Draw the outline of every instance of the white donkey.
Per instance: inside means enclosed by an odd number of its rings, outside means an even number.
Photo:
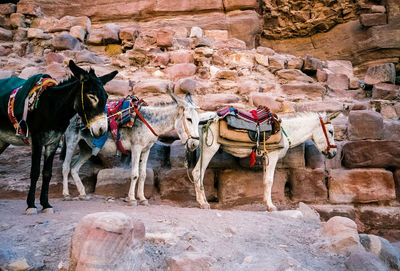
[[[263,199],[268,211],[273,211],[277,210],[271,199],[271,193],[277,161],[285,156],[289,148],[294,147],[299,145],[307,140],[312,139],[320,152],[321,152],[330,159],[334,157],[337,151],[334,142],[334,132],[333,125],[329,122],[338,116],[341,112],[336,112],[330,115],[314,113],[299,113],[296,115],[282,117],[281,126],[286,136],[282,135],[278,144],[272,145],[266,145],[268,151],[267,155],[263,155],[263,177],[264,191]],[[220,137],[220,127],[218,118],[215,118],[206,131],[202,135],[202,144],[199,159],[192,173],[194,179],[196,194],[196,198],[201,208],[208,209],[210,206],[206,198],[203,186],[203,180],[205,171],[211,159],[221,146],[224,151],[241,158],[248,157],[252,151],[252,146],[247,143],[225,140]],[[264,146],[260,146],[262,151]]]
[[[193,151],[199,146],[199,130],[198,132],[199,117],[196,111],[196,108],[189,94],[184,99],[172,93],[168,90],[169,95],[173,98],[173,102],[150,106],[142,106],[139,110],[140,113],[157,135],[176,130],[182,143],[186,145],[186,150]],[[139,181],[137,194],[140,204],[147,206],[148,202],[144,195],[144,183],[146,176],[146,170],[147,162],[150,150],[158,138],[145,124],[137,115],[132,128],[120,128],[120,138],[123,148],[131,151],[131,182],[128,197],[128,201],[129,205],[136,205],[135,189],[137,181]],[[79,177],[78,173],[80,168],[92,155],[92,151],[90,148],[94,148],[91,137],[87,129],[76,129],[76,121],[72,120],[65,134],[66,151],[65,158],[63,165],[63,198],[70,199],[68,188],[68,175],[71,174],[79,192],[81,200],[86,198],[85,189]],[[99,153],[116,153],[117,146],[110,132],[108,132],[108,137],[106,142]],[[70,170],[72,157],[77,144],[81,139],[85,140],[89,148],[80,148],[79,157]]]

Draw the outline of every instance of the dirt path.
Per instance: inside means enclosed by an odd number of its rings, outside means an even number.
[[[143,222],[146,228],[146,233],[153,236],[165,236],[160,239],[148,239],[145,245],[147,261],[152,270],[162,270],[166,268],[165,259],[182,253],[188,249],[196,251],[209,257],[213,270],[284,270],[289,267],[302,265],[300,269],[292,270],[345,270],[343,263],[345,259],[336,255],[331,255],[322,248],[324,241],[320,234],[320,228],[318,224],[302,219],[295,219],[279,213],[274,214],[263,212],[232,210],[202,210],[195,208],[182,208],[165,205],[158,205],[130,207],[121,201],[108,202],[103,199],[97,198],[90,201],[76,201],[66,202],[59,199],[51,200],[55,208],[55,214],[50,215],[42,214],[31,216],[24,216],[25,202],[21,200],[0,200],[0,246],[2,254],[0,258],[12,255],[18,258],[25,258],[28,262],[37,265],[45,264],[44,270],[56,270],[61,266],[68,266],[70,241],[72,233],[80,218],[90,213],[102,211],[116,211],[124,213]]]

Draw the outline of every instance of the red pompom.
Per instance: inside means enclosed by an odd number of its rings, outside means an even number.
[[[254,151],[253,150],[250,156],[250,167],[254,166],[256,159],[256,152]]]

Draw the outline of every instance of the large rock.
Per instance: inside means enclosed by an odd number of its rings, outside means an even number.
[[[277,113],[282,111],[282,103],[277,101],[276,100],[274,96],[268,93],[256,92],[252,92],[250,95],[250,103],[254,105],[255,107],[262,106],[267,106],[272,112]]]
[[[297,99],[301,98],[306,99],[313,99],[311,100],[323,98],[322,97],[325,91],[325,88],[318,83],[291,83],[289,84],[285,84],[281,86],[283,93],[289,96],[289,98],[293,99]]]
[[[334,252],[340,254],[344,254],[356,248],[360,248],[361,246],[359,241],[359,237],[356,223],[352,220],[345,217],[336,216],[331,218],[323,225],[322,230],[322,234],[330,239],[331,242],[330,247]]]
[[[354,169],[350,170],[338,169],[330,170],[328,182],[329,188],[329,200],[333,203],[363,203],[383,201],[388,201],[396,198],[393,174],[389,171],[382,169]]]
[[[343,165],[349,168],[370,167],[377,168],[381,168],[398,167],[400,164],[400,141],[383,141],[368,140],[364,141],[349,142],[343,146]]]
[[[375,235],[365,234],[360,234],[360,242],[364,247],[368,251],[378,256],[387,266],[396,270],[400,270],[400,255],[396,249],[396,248],[391,245],[387,240],[381,237]]]
[[[263,182],[263,172],[258,170],[250,169],[251,170],[237,169],[226,169],[221,171],[219,175],[218,189],[219,203],[226,207],[237,205],[246,204],[261,203],[263,200],[264,187]],[[285,195],[285,186],[287,182],[287,174],[282,170],[276,170],[275,172],[274,181],[271,194],[273,202],[284,203],[288,201]]]
[[[171,63],[175,64],[182,63],[192,63],[194,62],[194,58],[193,53],[191,50],[176,50],[178,51],[174,51],[170,52],[169,56],[170,56]]]
[[[87,50],[84,50],[80,51],[75,54],[75,58],[76,62],[81,64],[83,63],[88,64],[86,63],[93,64],[104,64],[104,63],[103,59],[99,57],[96,53]]]
[[[193,76],[196,72],[196,65],[195,65],[191,63],[183,63],[179,64],[176,64],[166,69],[166,72],[171,80],[174,81],[175,81],[182,78],[187,77]]]
[[[338,101],[333,99],[324,99],[323,103],[319,101],[314,101],[296,102],[295,107],[297,112],[325,112],[329,113],[338,111],[343,110],[344,105],[343,102]]]
[[[0,27],[0,40],[3,41],[12,41],[13,39],[13,35],[12,31]]]
[[[387,64],[383,64],[375,66],[369,67],[366,74],[364,79],[366,84],[372,84],[370,85],[381,83],[390,83],[394,84],[395,82],[395,75],[396,77],[395,67],[393,63],[385,63]]]
[[[116,24],[112,23],[108,23],[103,26],[102,41],[106,44],[115,43],[119,43],[120,39],[119,38],[120,26]]]
[[[363,26],[368,27],[387,24],[387,18],[386,14],[382,13],[370,13],[368,14],[361,14],[359,20],[360,18],[360,22]]]
[[[45,73],[49,74],[51,76],[59,82],[68,78],[70,74],[70,71],[63,64],[54,62],[54,63],[47,65],[45,69]]]
[[[158,176],[159,182],[159,190],[161,199],[169,200],[171,201],[178,202],[184,205],[197,206],[195,190],[194,185],[188,177],[187,169],[181,168],[177,169],[164,170],[160,171]],[[214,186],[215,172],[211,169],[207,169],[204,178],[204,190],[208,201],[217,199],[217,192]],[[192,177],[189,171],[190,176]]]
[[[226,105],[238,102],[240,99],[240,97],[234,94],[210,94],[203,96],[199,97],[199,99],[197,103],[199,107],[203,110],[207,111],[211,111],[215,110],[220,107]]]
[[[345,263],[344,263],[348,270],[367,271],[375,270],[377,271],[384,270],[388,270],[388,268],[379,258],[379,257],[371,253],[364,251],[361,250],[357,251],[352,251],[349,256]]]
[[[53,47],[57,50],[79,50],[81,49],[81,45],[78,39],[73,36],[72,35],[63,33],[53,38],[52,43]]]
[[[318,70],[322,70],[323,68],[323,66],[322,61],[307,54],[304,59],[303,71],[307,72],[308,73],[314,73]]]
[[[354,221],[356,218],[356,214],[354,206],[350,205],[338,205],[323,204],[319,205],[311,205],[312,208],[318,212],[322,221],[327,221],[331,218],[335,216],[347,217],[348,218]]]
[[[383,139],[386,140],[400,141],[400,136],[399,138],[400,132],[400,120],[394,120],[388,121],[384,121],[384,132]]]
[[[107,93],[120,96],[125,97],[130,94],[131,90],[130,82],[127,80],[123,80],[116,79],[109,81],[104,87],[104,88],[107,92]]]
[[[187,251],[183,253],[166,259],[167,266],[167,270],[172,271],[192,271],[190,270],[204,271],[209,270],[212,265],[212,258],[197,252]]]
[[[343,89],[345,90],[349,88],[349,81],[350,83],[348,76],[345,74],[328,74],[327,77],[327,84],[330,89]]]
[[[129,190],[131,182],[131,168],[111,168],[109,169],[104,169],[100,170],[97,176],[97,181],[95,189],[95,195],[101,195],[106,197],[123,198],[127,197]],[[146,198],[151,198],[153,194],[154,186],[154,171],[150,168],[146,168],[146,176],[144,188],[144,193]]]
[[[297,81],[309,83],[313,83],[314,81],[312,78],[305,74],[301,71],[296,69],[283,69],[276,72],[276,74],[282,79],[284,79],[288,81]]]
[[[133,88],[133,93],[138,96],[140,97],[144,95],[148,95],[149,93],[153,93],[157,94],[164,93],[167,91],[168,84],[171,82],[167,80],[157,79],[150,79],[146,80],[140,81],[135,84]]]
[[[16,12],[16,10],[17,6],[15,4],[11,3],[7,3],[3,4],[0,4],[0,14],[3,15],[9,15]]]
[[[372,97],[373,99],[377,99],[394,100],[398,98],[400,94],[400,87],[396,85],[384,83],[374,84],[372,91]]]
[[[260,28],[260,23],[259,16],[257,12],[253,10],[245,10],[241,11],[228,12],[227,16],[227,22],[229,26],[230,37],[236,38],[245,42],[248,48],[254,48],[255,44],[255,35],[259,32]]]
[[[299,168],[295,169],[290,169],[289,180],[291,188],[291,200],[298,202],[310,202],[314,203],[319,202],[325,202],[328,197],[328,193],[327,188],[325,184],[325,180],[326,176],[324,169],[314,169]]]
[[[392,207],[364,206],[360,206],[356,211],[357,215],[359,219],[363,224],[364,232],[374,233],[383,236],[387,239],[392,240],[399,240],[400,236],[400,232],[399,228],[400,222],[400,207]]]
[[[116,212],[100,212],[87,215],[80,220],[72,236],[71,245],[69,271],[80,270],[139,270],[145,267],[144,255],[144,249],[145,229],[144,224],[129,217],[122,213]]]
[[[378,139],[382,139],[383,133],[383,120],[382,115],[374,111],[366,110],[357,110],[355,111],[350,111],[348,119],[349,123],[348,124],[348,135],[350,140]]]

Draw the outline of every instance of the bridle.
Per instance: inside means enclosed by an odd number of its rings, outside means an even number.
[[[201,138],[199,137],[192,136],[188,128],[185,116],[184,117],[184,112],[185,108],[182,106],[181,106],[178,108],[177,115],[179,115],[179,111],[182,111],[182,120],[184,129],[187,136],[187,139],[185,143],[183,144],[187,144],[190,139],[198,140]]]
[[[82,109],[85,119],[87,129],[88,128],[90,128],[91,124],[97,121],[98,119],[106,117],[104,116],[97,116],[94,118],[89,122],[88,120],[84,106],[84,97],[83,93],[84,87],[84,83],[82,80],[81,85],[81,99]]]
[[[330,149],[335,148],[337,148],[337,145],[331,145],[329,140],[325,125],[326,124],[330,124],[330,122],[329,121],[325,122],[323,120],[321,116],[319,116],[319,118],[324,135],[327,142],[327,147],[325,151],[327,152],[325,153],[329,153]]]

